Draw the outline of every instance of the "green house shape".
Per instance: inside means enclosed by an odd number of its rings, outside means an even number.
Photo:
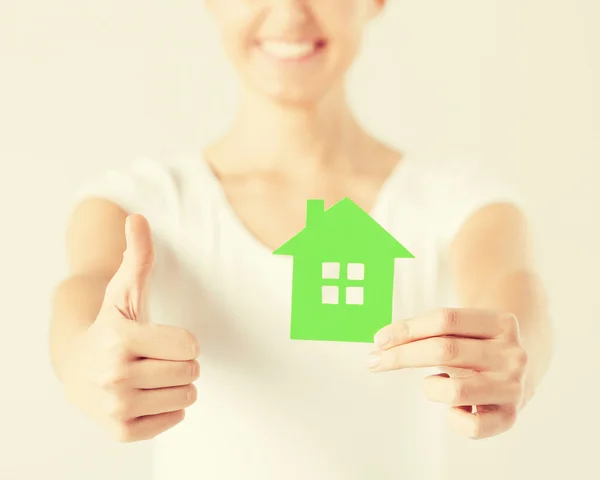
[[[272,254],[293,256],[291,327],[291,339],[357,342],[372,342],[374,334],[381,328],[392,321],[395,258],[415,258],[412,254],[366,212],[346,197],[325,211],[323,200],[312,199],[307,201],[306,227]]]

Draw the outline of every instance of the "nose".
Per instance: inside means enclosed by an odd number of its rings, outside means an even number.
[[[275,18],[278,21],[290,26],[301,25],[308,22],[310,15],[309,9],[306,0],[272,0],[270,3],[270,10],[271,16]]]

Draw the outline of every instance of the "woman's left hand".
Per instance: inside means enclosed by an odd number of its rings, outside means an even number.
[[[507,431],[513,426],[523,401],[527,355],[521,343],[517,318],[512,314],[483,309],[464,309],[444,308],[402,321],[395,322],[381,329],[375,336],[375,344],[379,348],[369,355],[369,369],[376,372],[419,367],[440,367],[445,373],[426,377],[423,386],[425,394],[430,400],[450,404],[450,423],[459,433],[471,438],[485,438]]]

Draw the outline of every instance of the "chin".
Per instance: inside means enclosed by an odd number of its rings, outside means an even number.
[[[257,93],[263,97],[283,106],[298,107],[307,107],[319,103],[327,94],[331,90],[331,86],[313,85],[280,85],[268,85],[255,83],[252,88]]]

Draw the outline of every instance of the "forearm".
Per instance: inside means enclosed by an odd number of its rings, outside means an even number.
[[[553,347],[553,335],[548,308],[548,301],[542,284],[538,276],[530,272],[521,271],[507,276],[489,288],[476,300],[465,299],[468,306],[496,309],[512,313],[518,318],[522,344],[528,354],[528,363],[525,384],[525,392],[524,405],[532,398],[536,390],[549,366]]]
[[[57,375],[61,380],[61,374],[64,364],[65,354],[71,342],[76,335],[88,329],[95,320],[100,309],[105,293],[106,287],[110,278],[100,275],[80,275],[70,277],[60,283],[56,288],[53,295],[49,340],[50,344],[50,353],[52,365]]]

